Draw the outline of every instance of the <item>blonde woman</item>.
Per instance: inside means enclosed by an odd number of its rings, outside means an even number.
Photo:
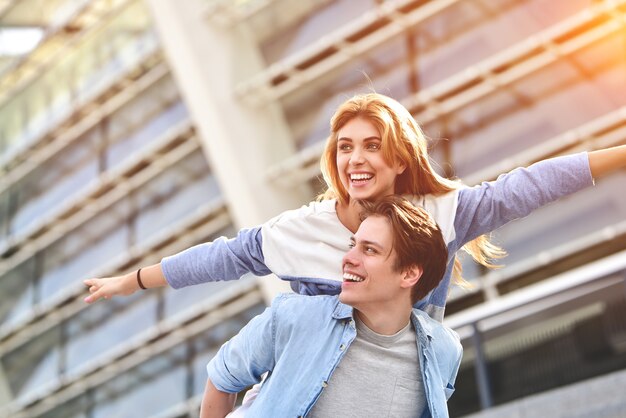
[[[119,295],[129,295],[139,289],[169,285],[175,289],[220,280],[235,280],[249,272],[259,275],[273,273],[282,279],[290,281],[294,292],[308,295],[340,293],[342,279],[339,265],[350,237],[358,228],[360,221],[358,200],[375,201],[381,197],[394,194],[402,195],[431,214],[442,230],[450,254],[444,278],[436,288],[415,305],[437,320],[442,320],[451,277],[455,275],[460,279],[460,266],[454,254],[462,247],[480,264],[490,267],[493,260],[504,254],[499,248],[490,244],[484,235],[515,219],[524,217],[543,205],[592,185],[593,180],[626,165],[626,146],[544,160],[527,168],[519,168],[496,179],[471,188],[440,176],[432,168],[427,151],[427,142],[420,128],[409,112],[396,101],[379,93],[353,96],[339,107],[331,120],[330,133],[321,162],[321,167],[328,189],[319,200],[299,209],[285,212],[260,226],[242,230],[232,239],[220,238],[210,243],[201,244],[164,259],[159,263],[122,276],[84,280],[91,294],[84,300],[89,303]]]

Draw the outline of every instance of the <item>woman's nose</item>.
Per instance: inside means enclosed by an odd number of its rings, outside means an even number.
[[[350,159],[350,163],[353,165],[359,165],[363,163],[364,162],[364,158],[363,154],[361,150],[355,149],[352,153]]]

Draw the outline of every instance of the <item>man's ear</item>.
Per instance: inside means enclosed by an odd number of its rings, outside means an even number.
[[[408,288],[413,287],[419,280],[423,272],[422,268],[419,266],[413,266],[408,268],[404,271],[404,275],[402,281],[402,288]]]

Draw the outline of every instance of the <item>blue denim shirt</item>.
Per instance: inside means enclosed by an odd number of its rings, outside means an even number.
[[[352,307],[341,303],[337,296],[306,296],[294,294],[286,294],[277,296],[271,306],[252,320],[234,337],[223,346],[207,366],[209,378],[218,390],[230,393],[236,393],[260,381],[262,373],[270,372],[258,396],[248,411],[245,417],[296,417],[305,416],[328,384],[332,374],[356,335]],[[447,400],[454,390],[454,383],[462,357],[462,348],[455,332],[429,317],[426,313],[413,309],[412,322],[416,330],[419,358],[428,407],[424,416],[448,417]]]

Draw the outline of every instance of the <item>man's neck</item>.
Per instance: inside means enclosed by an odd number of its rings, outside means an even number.
[[[412,309],[410,305],[406,307],[402,307],[396,306],[389,309],[373,308],[363,307],[355,308],[354,312],[363,323],[371,330],[378,334],[385,335],[394,335],[405,327],[410,320]]]

